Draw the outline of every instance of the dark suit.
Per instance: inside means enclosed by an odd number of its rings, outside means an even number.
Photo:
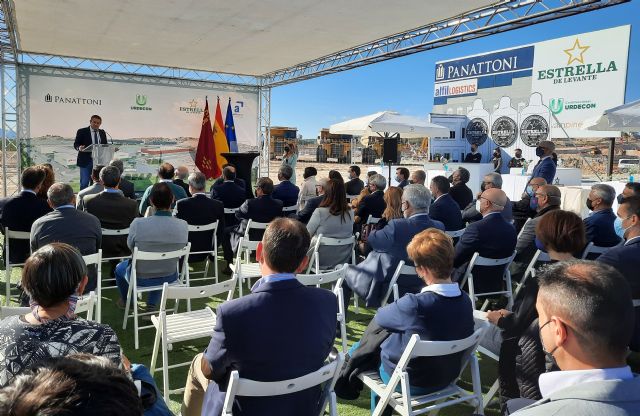
[[[275,186],[272,196],[274,199],[278,199],[282,201],[284,207],[296,206],[299,192],[299,187],[290,182],[286,180]]]
[[[473,201],[473,193],[467,185],[463,183],[461,183],[452,186],[449,191],[449,194],[454,200],[458,205],[460,211],[464,209]]]
[[[137,205],[136,201],[125,197],[121,192],[103,192],[97,194],[89,195],[84,198],[85,211],[93,215],[99,219],[102,228],[112,230],[129,228],[132,221],[138,217]],[[103,236],[102,241],[103,257],[112,257],[127,256],[131,254],[127,242],[127,236]]]
[[[478,252],[480,256],[494,259],[510,257],[513,253],[516,245],[517,236],[514,227],[504,219],[500,213],[491,213],[479,221],[474,222],[467,226],[455,247],[454,268],[458,268],[455,274],[459,281],[465,273],[467,263],[471,260],[474,253]],[[473,273],[475,293],[489,292],[502,290],[504,266],[492,267],[476,266]]]
[[[223,241],[224,257],[227,262],[232,262],[234,253],[239,243],[239,239],[243,236],[249,219],[256,222],[267,223],[278,217],[282,216],[282,210],[283,206],[282,201],[275,199],[270,195],[264,195],[257,198],[246,200],[241,206],[238,212],[236,212],[236,216],[241,222],[235,226],[226,226]],[[252,230],[249,234],[249,238],[253,241],[261,240],[264,230]]]
[[[365,300],[367,307],[376,307],[380,306],[384,294],[388,288],[389,282],[399,262],[403,259],[409,266],[413,264],[407,254],[406,247],[415,235],[428,228],[436,228],[444,231],[444,226],[441,222],[432,220],[427,214],[419,214],[406,219],[394,219],[381,229],[372,231],[367,238],[372,250],[364,261],[356,266],[349,266],[345,282],[343,286],[345,303],[348,303],[352,291]],[[416,276],[400,276],[398,282],[400,297],[407,293],[418,293],[425,283]]]
[[[365,224],[367,220],[370,215],[376,218],[381,218],[382,214],[386,207],[386,203],[383,198],[384,194],[383,191],[377,190],[371,194],[364,197],[362,199],[358,205],[355,215],[359,217],[362,224]]]
[[[230,181],[224,181],[211,187],[211,198],[222,202],[224,208],[238,208],[245,202],[246,198],[245,189],[234,182]],[[234,214],[227,214],[225,217],[225,222],[226,226],[230,226],[238,224],[238,221]]]
[[[125,197],[132,199],[136,199],[134,184],[124,178],[121,178],[120,181],[118,188],[122,191]]]
[[[19,195],[7,201],[2,212],[0,219],[3,229],[8,228],[14,231],[19,231],[30,232],[33,224],[37,219],[52,211],[47,202],[37,197],[34,193],[27,191],[22,191]],[[10,243],[10,259],[11,263],[23,263],[29,257],[30,253],[29,242],[25,240],[18,240],[12,239]]]
[[[246,190],[246,184],[244,180],[244,179],[236,177],[233,181],[236,185],[240,186],[243,190]],[[224,178],[222,176],[218,178],[214,181],[214,182],[210,189],[210,193],[211,192],[215,189],[213,188],[216,187],[220,185],[224,182]]]
[[[322,367],[333,345],[336,328],[337,301],[333,293],[325,289],[305,287],[295,279],[260,284],[250,295],[222,303],[216,310],[217,319],[212,338],[202,358],[211,365],[213,382],[209,384],[201,414],[220,415],[230,372],[236,369],[241,377],[259,381],[277,381],[300,377]],[[252,416],[314,415],[319,413],[318,404],[321,393],[320,388],[312,388],[293,394],[274,397],[237,397],[233,407],[234,415]]]
[[[189,185],[186,183],[181,179],[175,179],[174,178],[173,183],[181,187],[185,190],[187,197],[191,197],[191,195],[189,191]]]
[[[74,143],[74,149],[79,150],[79,146],[88,146],[94,143],[90,127],[86,127],[78,130],[76,136]],[[78,152],[77,159],[77,167],[84,167],[92,165],[92,158],[91,153],[87,152]],[[100,144],[108,144],[105,130],[99,129]]]
[[[222,243],[223,233],[225,226],[224,209],[223,204],[219,201],[210,199],[203,193],[199,193],[189,198],[178,201],[176,205],[176,217],[184,220],[190,225],[206,225],[218,221],[217,236],[218,245]],[[200,251],[217,250],[217,247],[212,247],[213,236],[211,231],[203,232],[190,232],[188,240],[191,244],[191,251],[196,252]],[[188,256],[190,261],[198,262],[206,260],[207,254],[197,254]]]
[[[547,182],[547,184],[552,184],[555,177],[556,171],[556,165],[551,157],[546,157],[546,158],[539,160],[534,168],[530,179],[537,177],[543,177]]]
[[[463,163],[481,163],[482,156],[481,153],[477,152],[475,154],[473,153],[467,153],[466,155]]]
[[[436,199],[429,209],[429,216],[433,219],[443,223],[446,231],[456,231],[464,228],[462,220],[462,216],[455,200],[447,193]]]
[[[316,208],[318,208],[320,204],[324,199],[324,195],[321,195],[310,199],[306,201],[304,208],[296,214],[296,218],[302,223],[307,224]]]
[[[34,251],[52,242],[61,242],[69,244],[77,248],[83,256],[96,253],[101,247],[101,241],[102,235],[100,221],[94,216],[88,213],[70,207],[56,209],[35,221],[31,229],[31,236],[30,240],[31,250]],[[94,271],[89,273],[89,282],[85,289],[85,293],[96,288],[96,273]]]
[[[362,190],[364,187],[364,182],[358,178],[354,178],[345,183],[346,194],[349,195],[359,195]]]
[[[410,184],[408,180],[406,178],[405,180],[399,183],[398,186],[399,188],[404,189],[404,187],[405,187]]]
[[[595,246],[610,247],[617,245],[620,241],[620,237],[615,233],[614,224],[616,217],[616,215],[611,208],[601,210],[592,212],[588,217],[583,220],[585,226],[587,241],[593,242]]]

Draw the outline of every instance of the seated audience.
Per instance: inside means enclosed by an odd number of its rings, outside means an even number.
[[[537,200],[535,197],[535,193],[539,187],[547,184],[545,179],[540,177],[535,177],[530,179],[519,201],[512,201],[512,208],[515,228],[518,233],[521,230],[527,220],[534,217],[537,212]]]
[[[44,163],[46,164],[37,165],[34,167],[44,172],[44,178],[40,187],[37,193],[38,197],[46,201],[48,199],[47,194],[50,187],[55,181],[55,174],[52,165],[48,163]]]
[[[84,204],[85,206],[85,211],[95,216],[100,222],[101,228],[112,230],[124,229],[128,228],[133,220],[138,217],[138,207],[136,201],[125,197],[119,189],[120,173],[117,167],[113,166],[107,166],[101,170],[99,179],[104,186],[104,190],[100,193],[86,196]],[[117,257],[130,255],[131,253],[127,245],[126,236],[114,236],[106,235],[102,237],[102,243],[103,257]]]
[[[349,181],[346,182],[345,185],[347,195],[351,196],[355,196],[360,194],[364,187],[364,183],[359,177],[361,173],[360,167],[356,165],[349,166]]]
[[[175,172],[175,179],[173,179],[173,183],[183,188],[188,198],[192,196],[189,191],[189,186],[187,182],[189,175],[189,169],[185,166],[179,166]]]
[[[317,197],[316,187],[317,183],[316,178],[317,172],[316,168],[312,167],[305,167],[304,171],[303,176],[304,181],[300,189],[297,202],[299,210],[302,210],[308,200]]]
[[[325,188],[328,186],[329,178],[320,178],[316,180],[316,196],[309,199],[306,201],[304,208],[296,213],[295,218],[304,224],[308,223],[312,215],[315,210],[325,198]]]
[[[512,312],[504,309],[487,312],[487,318],[493,324],[483,338],[480,345],[499,356],[500,397],[503,407],[508,399],[521,398],[537,400],[541,398],[537,382],[540,375],[545,372],[545,357],[540,344],[535,304],[538,291],[538,284],[535,276],[530,276],[515,296]],[[556,209],[541,217],[536,226],[536,234],[540,243],[548,253],[552,263],[574,259],[574,254],[582,250],[586,241],[584,226],[580,217],[572,212]]]
[[[340,172],[332,169],[332,170],[329,171],[328,176],[330,180],[336,180],[344,182],[344,180]]]
[[[470,222],[478,221],[483,218],[478,209],[480,195],[486,190],[491,188],[500,189],[502,188],[502,178],[500,174],[492,172],[484,176],[481,186],[481,191],[478,195],[478,197],[475,201],[475,205],[470,205],[464,209],[462,215],[463,221],[471,223]],[[501,214],[506,221],[511,222],[513,219],[512,204],[508,197],[507,202],[501,212]]]
[[[476,252],[483,257],[498,259],[510,257],[513,253],[516,245],[516,235],[514,227],[504,219],[501,213],[508,200],[506,195],[501,189],[491,188],[484,191],[479,198],[480,204],[479,210],[483,218],[467,226],[455,247],[455,257],[454,262],[456,281],[460,282],[466,270],[468,263]],[[473,273],[475,293],[485,293],[503,290],[503,276],[502,271],[505,266],[475,266]]]
[[[206,177],[201,172],[195,172],[190,174],[188,180],[189,186],[190,198],[183,199],[176,204],[175,212],[175,217],[184,220],[190,225],[207,225],[218,221],[217,232],[216,231],[218,245],[222,244],[223,233],[225,226],[225,221],[224,208],[222,202],[208,198],[205,193],[206,187]],[[197,232],[190,232],[188,240],[191,244],[190,252],[195,252],[217,250],[217,247],[212,247],[213,239],[213,233],[210,231],[201,231]],[[205,261],[208,254],[189,254],[189,261],[194,262]]]
[[[236,177],[235,167],[228,165],[223,168],[222,175],[223,180],[218,183],[218,181],[211,187],[211,198],[222,202],[224,208],[231,209],[238,208],[245,202],[246,198],[245,188],[235,183]],[[230,214],[225,214],[225,222],[226,226],[231,226],[239,223],[234,213]]]
[[[612,248],[597,258],[597,261],[607,264],[617,269],[625,278],[630,286],[633,299],[640,299],[640,195],[625,197],[618,208],[617,215],[614,225],[617,235],[624,239],[624,244]],[[636,317],[634,335],[631,346],[634,351],[640,351],[640,307],[635,307]]]
[[[284,207],[290,207],[296,205],[299,192],[299,188],[290,181],[291,177],[293,174],[293,169],[288,165],[283,165],[279,168],[278,175],[278,179],[280,183],[274,187],[272,198],[282,201]]]
[[[456,171],[454,171],[451,177],[451,182],[453,186],[450,189],[449,193],[456,203],[457,203],[460,210],[465,209],[473,200],[473,193],[470,188],[466,185],[470,179],[470,174],[468,170],[460,166]]]
[[[183,416],[220,414],[230,373],[236,369],[241,377],[259,381],[275,381],[299,377],[321,368],[333,345],[336,329],[337,300],[333,294],[325,289],[304,286],[296,280],[295,274],[305,271],[308,260],[306,255],[310,242],[310,236],[302,223],[292,219],[280,218],[273,221],[267,229],[257,249],[257,257],[263,277],[254,284],[251,295],[225,302],[218,306],[216,324],[210,344],[203,354],[196,355],[189,371],[181,412]],[[250,398],[238,396],[233,406],[233,414],[252,415],[310,415],[317,411],[322,389],[315,387],[286,396]]]
[[[120,174],[120,180],[118,188],[123,193],[125,197],[135,200],[136,198],[135,192],[135,188],[133,183],[124,178],[124,165],[121,159],[112,159],[108,165],[115,167],[119,170]]]
[[[75,196],[70,184],[56,183],[49,188],[48,195],[48,204],[54,210],[38,219],[31,226],[30,243],[32,253],[49,243],[58,242],[66,243],[76,248],[83,256],[96,253],[101,247],[102,235],[100,222],[95,216],[75,209]],[[89,281],[85,288],[86,292],[96,289],[97,273],[95,267],[91,267],[89,273]]]
[[[591,187],[592,188],[586,201],[587,208],[592,211],[588,217],[584,219],[588,242],[593,242],[594,245],[602,247],[611,247],[617,245],[621,239],[615,232],[614,223],[616,216],[612,209],[612,206],[615,200],[615,190],[612,186],[605,184],[596,184]]]
[[[154,215],[144,218],[137,218],[131,223],[127,243],[132,253],[135,247],[142,251],[159,252],[166,252],[178,250],[184,248],[188,242],[188,226],[186,221],[173,217],[171,208],[175,199],[170,185],[178,186],[168,182],[161,182],[153,185],[149,194],[149,202],[155,209]],[[141,287],[161,285],[166,282],[171,283],[178,279],[177,262],[174,258],[160,261],[137,261],[137,285]],[[115,270],[115,276],[120,295],[119,306],[124,306],[129,288],[131,273],[131,259],[126,259],[118,264]],[[161,296],[161,290],[148,292],[147,311],[152,311],[156,309]]]
[[[424,170],[416,170],[411,173],[411,174],[409,182],[413,184],[425,185],[426,178],[426,174]]]
[[[317,209],[315,209],[307,225],[307,229],[312,238],[310,251],[308,254],[310,257],[319,235],[331,238],[347,238],[351,237],[354,223],[354,216],[353,211],[346,201],[346,194],[344,190],[344,182],[337,180],[329,180],[325,188],[324,198]],[[352,255],[351,246],[349,245],[347,250],[345,246],[325,246],[321,245],[318,250],[320,270],[328,270],[344,263],[351,263]]]
[[[34,222],[51,211],[50,206],[44,201],[37,196],[45,176],[44,170],[33,167],[29,167],[23,170],[21,177],[21,182],[22,190],[19,195],[8,200],[4,206],[0,218],[3,234],[6,228],[16,231],[29,232]],[[10,244],[10,261],[15,264],[24,262],[28,257],[30,253],[29,242],[25,240],[11,239]],[[3,258],[6,258],[6,248],[3,244]]]
[[[100,180],[100,172],[104,166],[102,165],[94,165],[91,172],[91,178],[92,184],[89,186],[79,191],[76,200],[76,209],[84,211],[85,209],[84,202],[84,198],[87,196],[97,194],[103,191],[104,187]]]
[[[410,174],[408,169],[404,167],[400,167],[396,169],[396,175],[395,179],[398,183],[398,187],[402,189],[406,186],[409,185],[409,178]]]
[[[443,223],[446,231],[454,231],[461,230],[464,226],[461,213],[456,202],[449,193],[450,189],[450,184],[446,177],[442,176],[436,176],[431,181],[429,188],[434,198],[434,201],[429,210],[430,217]]]
[[[511,158],[508,164],[509,169],[510,168],[522,168],[526,162],[526,161],[522,156],[522,151],[520,148],[516,148],[514,157]]]
[[[158,168],[158,183],[167,183],[173,195],[174,201],[171,207],[172,209],[174,207],[176,202],[187,197],[185,190],[180,186],[173,183],[174,171],[174,167],[169,163],[165,162]],[[144,216],[150,203],[149,199],[154,185],[150,185],[145,191],[141,199],[139,213]]]
[[[420,185],[408,185],[403,191],[401,204],[404,218],[391,220],[385,227],[379,230],[373,230],[369,235],[367,240],[372,250],[363,262],[355,266],[349,266],[343,287],[345,302],[347,306],[353,291],[361,298],[365,299],[367,307],[378,307],[382,302],[390,280],[398,264],[402,260],[412,266],[406,250],[407,245],[416,234],[428,228],[436,228],[444,230],[443,223],[430,219],[428,212],[431,201],[431,195],[428,189]],[[400,297],[406,293],[418,293],[424,285],[420,279],[414,276],[401,275],[397,281]]]
[[[235,217],[241,222],[234,226],[227,226],[224,231],[223,241],[224,258],[228,264],[223,271],[226,275],[231,273],[230,265],[233,261],[233,257],[236,251],[240,239],[244,234],[249,220],[262,223],[268,223],[278,217],[282,217],[282,211],[283,205],[282,201],[272,197],[274,189],[273,181],[269,178],[263,177],[258,179],[255,192],[256,198],[246,200],[241,206]],[[261,240],[264,230],[251,230],[249,234],[249,238],[254,241]]]
[[[401,188],[392,186],[388,188],[383,197],[386,207],[382,214],[382,216],[377,224],[367,224],[362,226],[359,241],[359,253],[364,256],[368,255],[371,251],[371,247],[367,242],[368,235],[373,230],[378,230],[383,228],[393,219],[403,218],[403,215],[401,207],[402,203],[402,195],[403,191]]]
[[[619,204],[621,203],[623,198],[626,198],[632,196],[640,196],[640,182],[630,182],[625,185],[625,186],[622,193],[617,196],[617,201]]]
[[[536,226],[545,215],[555,210],[559,210],[561,202],[561,193],[559,188],[553,185],[544,185],[537,188],[532,198],[533,206],[536,207],[537,214],[532,219],[527,222],[518,236],[516,247],[517,254],[511,267],[512,278],[515,282],[520,280],[536,251]],[[582,251],[584,247],[578,249],[575,253]]]
[[[386,180],[381,174],[374,174],[369,178],[368,187],[371,195],[364,196],[358,203],[357,208],[355,213],[356,221],[365,224],[370,216],[376,218],[381,218],[383,212],[386,207],[386,204],[383,197],[386,186]]]
[[[539,290],[536,305],[539,318],[538,330],[543,350],[547,356],[553,359],[561,371],[545,373],[538,378],[542,399],[514,413],[518,416],[557,415],[636,415],[640,413],[640,397],[636,394],[640,389],[640,378],[634,376],[626,362],[629,341],[633,332],[634,317],[629,285],[615,269],[602,263],[586,261],[560,262],[551,266],[538,276]]]
[[[223,173],[225,168],[229,167],[231,172],[233,173],[233,179],[232,181],[243,189],[246,189],[246,183],[242,178],[238,178],[236,172],[236,166],[230,163],[222,165]],[[224,175],[216,179],[210,189],[210,192],[213,193],[213,188],[221,184],[227,180]]]
[[[121,362],[121,348],[115,333],[109,326],[92,321],[88,321],[76,317],[74,312],[78,296],[83,293],[88,281],[87,268],[79,252],[69,245],[62,243],[52,243],[35,251],[27,261],[23,269],[21,283],[29,297],[31,310],[28,314],[11,316],[0,321],[0,386],[4,387],[10,384],[15,377],[41,364],[49,358],[62,357],[75,353],[88,353],[106,357],[119,366]]]

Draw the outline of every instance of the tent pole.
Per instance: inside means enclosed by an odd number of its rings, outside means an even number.
[[[610,137],[612,138],[608,138],[609,142],[609,155],[608,159],[607,176],[609,181],[611,181],[613,172],[614,163],[615,141],[615,137]]]

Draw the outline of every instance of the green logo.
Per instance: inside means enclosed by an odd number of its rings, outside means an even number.
[[[553,114],[558,114],[563,111],[564,105],[564,99],[562,98],[555,98],[550,100],[550,106],[549,106]]]
[[[142,95],[138,94],[137,96],[136,94],[136,104],[139,106],[145,106],[147,102],[147,98],[146,95]]]

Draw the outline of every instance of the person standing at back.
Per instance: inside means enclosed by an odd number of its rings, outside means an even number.
[[[556,172],[556,164],[553,160],[553,154],[555,149],[555,145],[553,142],[544,140],[538,143],[536,150],[536,154],[540,159],[536,164],[530,177],[530,180],[537,177],[541,177],[545,179],[548,184],[553,184]]]
[[[477,151],[478,147],[478,145],[474,143],[470,145],[471,151],[471,152],[466,154],[464,161],[464,163],[480,163],[482,158],[482,154]]]
[[[292,173],[290,179],[291,182],[294,186],[296,183],[296,166],[298,158],[298,152],[297,145],[293,142],[289,143],[286,143],[284,147],[284,152],[282,159],[282,165],[286,165],[292,168]]]

